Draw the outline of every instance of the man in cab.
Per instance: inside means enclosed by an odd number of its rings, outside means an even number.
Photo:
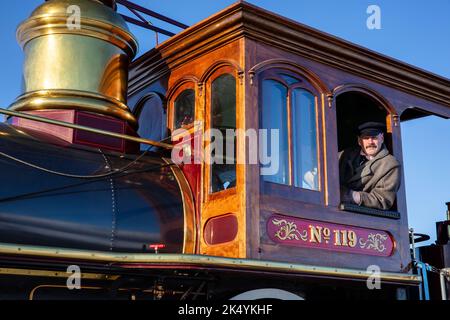
[[[358,146],[344,150],[339,153],[340,182],[341,188],[341,201],[345,203],[350,203],[372,208],[386,210],[391,209],[395,201],[397,192],[400,186],[400,181],[401,177],[400,172],[401,168],[400,164],[394,156],[390,154],[384,143],[384,134],[385,124],[374,122],[367,122],[362,124],[358,128]]]

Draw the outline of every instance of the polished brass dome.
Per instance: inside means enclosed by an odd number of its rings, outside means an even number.
[[[111,116],[128,121],[133,127],[138,123],[126,105],[128,74],[129,63],[137,54],[137,41],[130,32],[123,18],[115,11],[98,0],[50,0],[38,7],[27,20],[20,25],[17,31],[17,38],[25,53],[24,71],[24,92],[9,108],[20,111],[51,109],[72,109],[93,112]]]

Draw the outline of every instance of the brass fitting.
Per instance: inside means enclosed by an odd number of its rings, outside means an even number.
[[[97,0],[49,0],[35,10],[28,19],[19,26],[17,32],[17,40],[24,50],[25,58],[23,73],[23,92],[9,108],[18,111],[24,111],[50,109],[72,109],[86,111],[110,116],[127,121],[133,127],[137,127],[137,121],[126,104],[129,62],[135,57],[138,47],[137,41],[130,32],[123,18],[110,7]]]

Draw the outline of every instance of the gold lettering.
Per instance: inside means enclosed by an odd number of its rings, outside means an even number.
[[[310,230],[310,242],[314,242],[321,243],[322,241],[322,227],[319,226],[315,227],[311,225],[309,226]]]
[[[338,230],[333,230],[333,232],[335,236],[335,240],[334,244],[335,246],[339,246],[343,245],[341,243],[340,231]]]
[[[346,230],[342,230],[341,232],[342,236],[342,245],[344,246],[348,246],[348,241],[347,232]]]
[[[357,243],[357,236],[355,232],[351,230],[348,233],[349,242],[349,246],[351,247],[355,247]]]
[[[330,229],[325,227],[323,230],[323,234],[325,239],[328,240],[330,239]]]

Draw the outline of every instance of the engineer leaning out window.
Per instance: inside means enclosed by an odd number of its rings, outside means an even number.
[[[400,185],[400,164],[394,156],[389,154],[389,152],[384,144],[384,125],[376,122],[366,122],[358,127],[358,142],[359,146],[344,150],[339,153],[340,181],[341,189],[341,202],[354,203],[361,206],[387,210],[392,208]]]

